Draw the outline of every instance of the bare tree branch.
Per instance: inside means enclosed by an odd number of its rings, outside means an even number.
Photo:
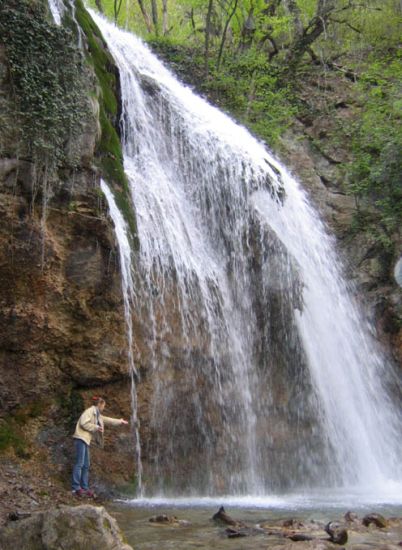
[[[290,47],[287,57],[288,69],[289,73],[295,71],[303,56],[322,33],[326,31],[326,27],[329,20],[330,16],[334,11],[337,4],[337,0],[318,0],[315,16],[311,19],[300,35],[296,35],[295,39]]]

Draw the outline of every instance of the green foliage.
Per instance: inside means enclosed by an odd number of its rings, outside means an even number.
[[[278,70],[270,65],[265,55],[253,48],[238,55],[236,60],[226,62],[222,68],[218,71],[212,59],[209,69],[209,78],[204,77],[204,63],[201,49],[180,45],[165,37],[148,41],[158,54],[165,58],[182,78],[196,85],[199,90],[220,107],[245,125],[260,138],[265,140],[272,146],[276,145],[281,135],[290,124],[297,111],[297,105],[290,86],[280,84]]]
[[[242,110],[238,113],[241,120],[262,139],[272,146],[276,145],[282,133],[291,123],[297,111],[297,106],[292,95],[291,87],[280,82],[278,70],[270,65],[265,55],[254,49],[250,49],[239,57],[237,62],[228,63],[224,70],[230,74],[233,82],[239,90],[237,94],[243,97]]]
[[[30,146],[32,157],[49,165],[56,165],[64,160],[66,143],[80,132],[82,118],[87,112],[87,104],[81,92],[84,75],[81,55],[72,42],[70,32],[47,22],[45,6],[40,2],[33,2],[26,0],[11,0],[0,5],[0,35],[7,52],[18,114],[23,122],[23,140]]]
[[[400,153],[402,149],[401,112],[401,98],[400,80],[402,76],[402,66],[395,57],[380,62],[376,59],[369,63],[359,82],[359,90],[364,104],[361,115],[353,128],[351,144],[354,158],[349,171],[349,191],[355,195],[358,202],[360,223],[375,234],[387,248],[392,246],[392,235],[401,226],[402,218],[402,159]],[[370,207],[375,207],[376,214],[367,212]]]

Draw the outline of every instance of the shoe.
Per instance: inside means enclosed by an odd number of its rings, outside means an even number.
[[[73,491],[73,495],[79,497],[87,496],[86,495],[86,491],[81,488],[80,489]]]
[[[89,498],[94,498],[95,496],[94,492],[91,490],[89,489],[84,491],[84,495]]]

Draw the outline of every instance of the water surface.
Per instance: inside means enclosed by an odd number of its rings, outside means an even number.
[[[347,511],[352,510],[361,517],[372,512],[380,513],[387,518],[402,516],[402,499],[394,486],[394,491],[390,490],[387,496],[380,497],[356,491],[349,492],[326,489],[310,493],[263,497],[228,497],[168,499],[160,498],[117,501],[107,507],[117,520],[128,542],[138,550],[164,550],[209,549],[214,548],[221,550],[228,548],[234,550],[265,549],[275,545],[284,545],[287,541],[281,537],[264,533],[237,539],[228,539],[225,535],[225,528],[217,525],[210,519],[222,504],[230,516],[251,526],[257,526],[268,522],[271,526],[281,525],[284,520],[297,519],[305,523],[317,522],[323,527],[328,521],[341,520]],[[402,531],[392,528],[387,534],[380,530],[376,530],[369,533],[350,533],[350,545],[364,543],[368,550],[377,548],[385,538],[390,543],[398,544],[402,539]],[[151,517],[163,514],[190,522],[190,525],[173,526],[156,524],[149,521]]]

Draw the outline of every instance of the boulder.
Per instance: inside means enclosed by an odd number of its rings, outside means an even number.
[[[0,549],[5,550],[13,550],[18,547],[18,550],[54,550],[60,548],[64,550],[119,550],[132,550],[132,547],[124,543],[120,530],[115,519],[109,515],[103,507],[97,507],[90,505],[82,505],[76,507],[64,506],[46,511],[33,514],[28,518],[10,522],[0,531]]]
[[[325,526],[325,531],[329,534],[331,543],[343,545],[347,543],[348,537],[347,531],[343,525],[337,522],[330,522]]]
[[[387,521],[381,514],[373,513],[365,516],[362,521],[363,525],[367,527],[372,524],[379,528],[383,528],[387,527]]]
[[[344,518],[346,522],[350,523],[357,522],[359,519],[357,514],[351,511],[349,511],[345,513]]]
[[[223,506],[221,506],[218,511],[218,512],[213,515],[212,520],[217,523],[222,525],[228,525],[236,528],[241,527],[245,527],[245,524],[234,519],[226,513],[226,512]]]

